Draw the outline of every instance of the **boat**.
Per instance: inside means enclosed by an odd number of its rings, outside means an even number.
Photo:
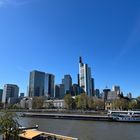
[[[140,122],[140,111],[110,111],[109,110],[108,115],[110,118],[111,116],[113,121],[122,122]]]
[[[58,135],[58,134],[51,133],[40,131],[39,131],[36,129],[32,129],[33,127],[28,128],[24,128],[24,127],[20,129],[22,130],[21,133],[19,135],[19,140],[78,140],[78,138],[71,137],[62,135]]]

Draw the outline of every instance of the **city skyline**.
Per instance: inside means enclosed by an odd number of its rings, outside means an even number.
[[[1,53],[0,58],[0,63],[1,67],[0,72],[0,88],[3,88],[4,84],[10,83],[13,84],[17,84],[20,88],[20,92],[26,92],[29,82],[29,72],[35,69],[41,71],[54,74],[56,77],[56,84],[61,83],[61,80],[65,74],[70,74],[73,80],[73,83],[77,83],[78,65],[78,60],[79,56],[82,56],[84,60],[91,68],[91,72],[95,82],[95,88],[104,89],[107,85],[110,89],[114,85],[119,85],[124,93],[132,92],[133,96],[136,97],[140,95],[140,90],[139,86],[140,80],[139,76],[140,66],[139,56],[140,48],[140,25],[139,27],[140,17],[139,1],[132,2],[125,0],[123,2],[119,0],[115,2],[110,1],[106,2],[102,0],[98,1],[75,0],[68,1],[62,0],[58,2],[57,0],[47,1],[43,0],[40,2],[39,0],[29,1],[23,0],[21,1],[11,0],[9,1],[0,1],[0,16],[1,20],[0,25],[0,49]]]

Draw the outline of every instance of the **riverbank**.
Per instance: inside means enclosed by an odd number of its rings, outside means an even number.
[[[103,116],[107,114],[107,111],[101,110],[103,111],[88,110],[74,110],[60,109],[7,109],[8,111],[15,112],[24,112],[39,113],[50,113],[48,114],[53,113],[58,114],[56,113],[60,114],[59,113],[69,114],[84,115],[98,115]],[[0,111],[4,111],[6,109],[4,109],[0,110]]]
[[[76,120],[83,120],[98,121],[112,121],[112,117],[110,117],[103,115],[102,116],[98,115],[85,115],[71,114],[62,114],[62,113],[60,114],[56,113],[58,114],[50,113],[52,114],[44,113],[24,113],[23,112],[22,117],[27,117],[42,118],[57,119],[61,119]]]

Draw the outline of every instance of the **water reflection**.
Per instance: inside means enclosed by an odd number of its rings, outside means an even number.
[[[105,122],[87,121],[67,120],[48,119],[40,118],[21,118],[20,120],[20,124],[24,126],[32,126],[39,125],[39,130],[44,131],[60,134],[70,136],[77,137],[81,140],[123,140],[140,140],[139,129],[140,131],[140,124],[127,123],[109,122]]]

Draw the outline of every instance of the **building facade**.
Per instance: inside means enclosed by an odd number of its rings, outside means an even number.
[[[16,103],[18,99],[19,93],[19,87],[17,85],[11,84],[8,84],[4,85],[2,100],[2,103],[7,104],[7,103],[12,104]]]
[[[2,101],[3,89],[0,89],[0,102],[2,102]]]
[[[64,75],[64,78],[62,80],[62,84],[64,85],[64,89],[65,95],[67,93],[71,93],[72,85],[72,79],[70,75]]]
[[[42,72],[34,70],[35,71],[30,72],[29,87],[29,97],[40,96],[44,96],[44,88],[45,74],[46,73]]]
[[[54,98],[55,96],[55,86],[54,82],[55,80],[55,76],[52,74],[50,74],[46,73],[45,76],[45,84],[44,82],[45,86],[45,95],[46,97],[50,97]]]
[[[80,56],[79,63],[79,75],[78,76],[79,80],[78,80],[80,88],[81,88],[81,93],[84,92],[89,96],[93,96],[93,95],[94,89],[93,91],[94,87],[94,82],[93,84],[94,81],[91,76],[91,70],[89,66],[88,68],[88,65],[83,63],[82,60],[82,59]]]
[[[112,87],[112,91],[115,91],[118,95],[121,94],[120,86],[116,86],[116,85]]]
[[[49,74],[47,73],[34,70],[35,71],[30,72],[29,87],[29,97],[42,96],[50,97],[54,97],[55,96],[54,93],[54,87],[55,89],[54,85],[55,77],[53,74]]]

